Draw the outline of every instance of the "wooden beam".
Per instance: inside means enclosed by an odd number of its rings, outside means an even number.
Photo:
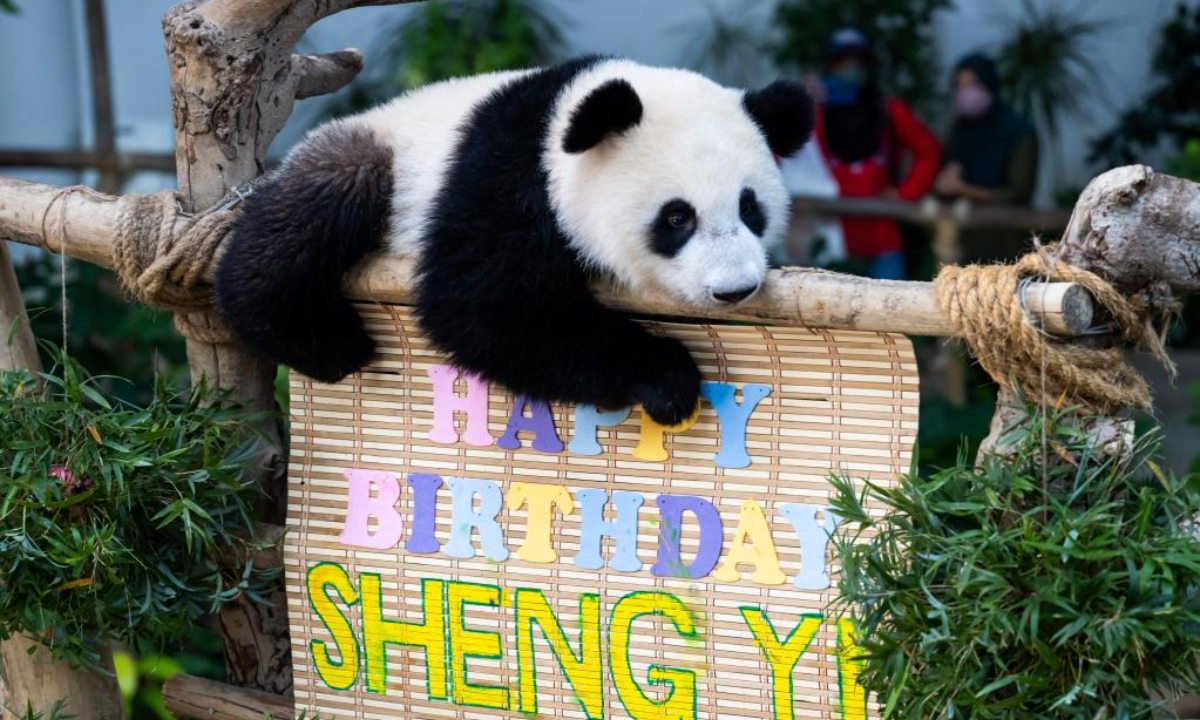
[[[197,720],[292,720],[294,716],[294,703],[290,696],[235,686],[183,674],[177,674],[167,679],[162,688],[164,706],[176,717]]]
[[[44,168],[77,170],[104,167],[107,163],[116,168],[119,172],[128,174],[135,171],[151,171],[175,173],[174,155],[165,153],[114,153],[110,158],[96,151],[80,150],[43,151],[38,150],[0,149],[0,167],[29,168]]]
[[[784,325],[894,332],[911,335],[947,336],[954,330],[938,308],[933,283],[874,280],[811,269],[789,268],[770,271],[766,285],[754,298],[736,309],[714,308],[701,311],[661,294],[636,295],[607,285],[597,285],[597,293],[606,304],[633,314],[729,321],[763,322]],[[84,193],[64,193],[59,188],[0,177],[0,236],[59,252],[65,237],[68,254],[106,267],[111,265],[111,241],[117,209],[115,199]],[[411,305],[414,269],[412,260],[381,256],[355,270],[347,278],[346,293],[355,299]],[[1066,337],[1086,331],[1091,318],[1091,298],[1085,291],[1069,286],[1033,290],[1028,296],[1031,313],[1049,332]]]

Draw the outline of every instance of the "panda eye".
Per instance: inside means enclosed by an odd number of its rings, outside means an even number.
[[[750,231],[761,238],[764,233],[767,225],[767,219],[754,190],[750,188],[744,188],[740,196],[739,209],[741,220]]]
[[[698,225],[696,210],[686,201],[675,199],[663,205],[651,229],[651,245],[655,252],[666,257],[674,257],[684,246],[695,233]]]

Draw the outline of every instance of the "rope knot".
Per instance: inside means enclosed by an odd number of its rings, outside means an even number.
[[[234,340],[229,330],[212,313],[214,302],[211,287],[205,279],[218,254],[219,248],[231,230],[236,213],[235,203],[227,203],[194,216],[183,214],[174,191],[165,191],[152,195],[128,195],[120,198],[113,248],[114,268],[126,290],[142,304],[176,312],[176,327],[185,337],[209,344],[231,344]]]
[[[1079,284],[1089,291],[1111,318],[1113,334],[1126,343],[1148,349],[1171,371],[1175,367],[1166,354],[1164,338],[1155,330],[1152,310],[1121,295],[1110,283],[1087,270],[1058,261],[1046,247],[1025,256],[1012,265],[945,266],[936,279],[939,305],[982,367],[1000,384],[1023,392],[1030,399],[1052,406],[1064,398],[1094,412],[1107,415],[1126,408],[1149,409],[1153,398],[1144,378],[1127,363],[1120,347],[1097,347],[1053,340],[1034,324],[1022,303],[1019,285],[1027,278]]]

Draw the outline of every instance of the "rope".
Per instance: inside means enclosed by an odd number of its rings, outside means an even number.
[[[120,198],[113,250],[114,268],[126,289],[133,297],[144,304],[175,312],[176,327],[184,337],[203,343],[217,345],[234,343],[234,339],[228,328],[211,312],[214,302],[210,287],[205,278],[230,230],[236,213],[234,201],[193,217],[181,213],[175,192],[164,191],[153,195],[130,195]]]
[[[1033,322],[1023,304],[1022,280],[1036,276],[1051,281],[1076,283],[1086,288],[1111,317],[1113,335],[1128,344],[1147,349],[1174,374],[1174,365],[1166,354],[1165,339],[1154,327],[1154,314],[1148,305],[1122,296],[1111,284],[1091,272],[1057,261],[1047,248],[1027,255],[1013,265],[945,267],[935,279],[939,304],[959,335],[965,340],[979,363],[998,383],[1023,392],[1025,396],[1047,406],[1068,400],[1092,412],[1108,415],[1125,408],[1150,409],[1152,397],[1148,384],[1137,371],[1128,365],[1120,347],[1099,347],[1050,340]]]

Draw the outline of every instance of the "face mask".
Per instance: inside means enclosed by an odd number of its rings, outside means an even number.
[[[833,106],[853,105],[857,102],[865,79],[865,73],[859,68],[849,68],[832,74],[824,80],[826,98],[825,99],[826,104]]]
[[[993,104],[993,97],[991,93],[981,86],[971,86],[956,90],[954,99],[956,113],[961,117],[969,119],[976,119],[986,114]]]

